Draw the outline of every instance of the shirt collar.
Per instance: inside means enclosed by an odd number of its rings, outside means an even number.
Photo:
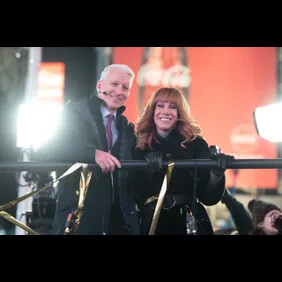
[[[100,110],[101,108],[102,117],[104,118],[110,114],[110,113],[106,107],[105,108],[104,104],[101,104]],[[116,120],[116,114],[118,113],[115,112],[113,113]]]

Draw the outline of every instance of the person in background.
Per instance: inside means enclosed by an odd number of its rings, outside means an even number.
[[[265,201],[258,200],[252,199],[248,204],[248,209],[250,210],[252,217],[252,227],[251,235],[282,235],[282,214],[281,210],[277,205],[265,202]]]
[[[252,229],[252,218],[250,213],[244,206],[236,197],[231,194],[228,188],[226,188],[222,198],[221,201],[226,207],[230,213],[235,225],[237,232],[238,230],[238,235],[249,235]]]
[[[221,201],[226,207],[230,213],[232,219],[235,225],[238,235],[249,235],[252,229],[252,221],[250,212],[248,211],[240,201],[237,200],[235,196],[231,194],[230,190],[227,187],[224,191]],[[209,147],[211,151],[214,156],[218,155],[222,153],[222,150],[217,146],[213,145]],[[233,228],[228,228],[228,230],[226,230],[225,234],[228,234],[230,230],[235,229]],[[236,175],[238,171],[233,171],[233,174]],[[221,234],[218,230],[217,235],[222,234],[224,231]]]

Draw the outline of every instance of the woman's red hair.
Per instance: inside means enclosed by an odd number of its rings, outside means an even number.
[[[147,147],[152,148],[151,146],[153,138],[155,138],[156,134],[156,127],[154,121],[154,113],[156,106],[158,102],[169,102],[173,104],[177,107],[178,113],[178,118],[177,125],[175,130],[183,135],[184,139],[181,143],[181,146],[185,148],[185,142],[192,140],[201,135],[201,130],[199,126],[190,113],[190,107],[187,100],[181,92],[176,88],[160,88],[152,95],[144,110],[142,114],[138,119],[136,125],[136,129],[137,143],[136,148],[140,148],[143,149]]]

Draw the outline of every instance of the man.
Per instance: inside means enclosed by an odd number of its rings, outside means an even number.
[[[123,115],[125,108],[124,104],[129,96],[135,74],[128,66],[120,64],[113,64],[105,68],[96,86],[98,96],[93,95],[75,102],[68,103],[65,107],[61,124],[56,136],[38,152],[38,161],[58,161],[92,163],[94,162],[99,165],[93,172],[88,188],[85,200],[83,213],[80,219],[80,223],[74,234],[104,235],[109,234],[139,234],[136,207],[133,195],[128,187],[129,171],[116,169],[121,167],[119,160],[130,160],[132,147],[135,141],[134,128]],[[77,171],[62,179],[59,184],[57,206],[54,221],[53,234],[64,234],[68,216],[77,208],[79,196],[80,171]],[[112,113],[113,121],[108,117]]]

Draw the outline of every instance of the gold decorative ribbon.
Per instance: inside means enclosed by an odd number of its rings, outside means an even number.
[[[6,212],[5,211],[1,211],[0,213],[0,217],[1,216],[7,220],[13,223],[24,230],[33,235],[39,235],[39,233],[38,233],[27,226]]]
[[[83,213],[84,205],[85,200],[89,185],[92,176],[92,172],[88,171],[87,167],[83,167],[83,169],[81,172],[80,185],[79,198],[78,207],[74,214],[75,219],[74,222],[74,231],[76,231],[79,225],[82,214]]]
[[[76,163],[73,165],[64,173],[58,178],[51,183],[46,185],[43,187],[39,189],[33,191],[15,200],[9,202],[1,206],[0,207],[0,216],[13,223],[24,230],[33,235],[39,235],[38,233],[30,228],[26,225],[19,221],[15,218],[5,211],[6,210],[12,207],[30,197],[34,195],[38,194],[43,191],[50,187],[52,184],[58,182],[58,181],[72,173],[81,167],[83,167],[83,171],[87,168],[87,164],[81,163]],[[87,182],[91,180],[87,178]]]
[[[155,233],[159,217],[163,202],[166,192],[170,182],[172,173],[175,163],[172,161],[170,161],[168,165],[168,169],[166,174],[164,178],[163,184],[161,190],[159,194],[159,196],[154,196],[146,200],[145,204],[147,204],[155,200],[157,200],[157,202],[153,217],[152,222],[150,228],[149,235],[154,235]]]

